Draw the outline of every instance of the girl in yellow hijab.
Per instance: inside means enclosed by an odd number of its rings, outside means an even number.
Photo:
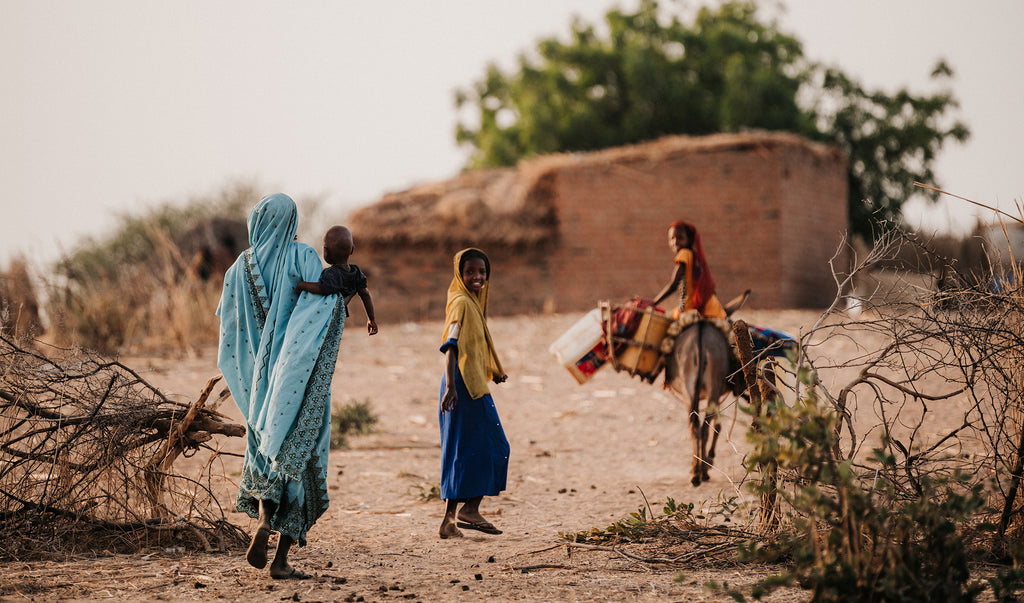
[[[439,419],[442,459],[441,498],[447,501],[446,512],[438,534],[443,539],[463,536],[459,528],[478,530],[490,534],[502,533],[481,515],[479,509],[483,496],[495,496],[505,489],[510,448],[488,388],[489,382],[502,383],[507,379],[496,353],[486,322],[490,269],[489,259],[480,249],[468,248],[457,253],[454,259],[454,276],[448,290],[443,341],[440,350],[446,355],[446,369],[441,381],[439,399]]]

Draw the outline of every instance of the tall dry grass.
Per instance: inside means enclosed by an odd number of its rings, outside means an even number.
[[[166,232],[154,229],[150,232],[154,245],[154,260],[135,265],[122,266],[113,274],[86,280],[66,280],[49,284],[47,311],[51,319],[50,336],[58,344],[92,349],[107,354],[123,351],[149,352],[170,355],[186,355],[217,341],[219,323],[215,313],[222,285],[222,274],[203,281],[195,275]]]
[[[88,240],[58,262],[45,286],[48,338],[59,344],[87,348],[106,354],[118,352],[136,352],[166,355],[187,355],[204,346],[217,343],[219,323],[215,313],[222,287],[223,271],[241,249],[219,250],[228,255],[227,264],[219,261],[207,279],[200,278],[194,265],[196,230],[219,220],[234,221],[240,225],[241,233],[235,242],[245,246],[245,216],[264,194],[257,185],[242,182],[230,185],[217,193],[195,198],[183,205],[167,204],[134,216],[121,216],[121,227],[105,240]],[[311,197],[295,199],[300,211],[300,236],[315,244],[329,224],[324,215],[322,198]]]
[[[173,355],[186,355],[217,340],[218,322],[214,314],[221,289],[223,267],[203,281],[190,266],[193,258],[183,256],[195,252],[181,242],[196,228],[220,218],[241,222],[243,231],[246,212],[261,196],[256,185],[244,182],[231,184],[215,194],[196,197],[183,204],[168,203],[137,214],[120,216],[120,226],[114,233],[101,240],[87,239],[56,263],[44,286],[48,339],[59,344],[87,348],[106,354],[129,351]]]
[[[40,306],[27,261],[24,256],[19,256],[10,262],[5,270],[0,273],[0,334],[6,334],[18,338],[30,338],[39,335],[43,331],[40,316]]]

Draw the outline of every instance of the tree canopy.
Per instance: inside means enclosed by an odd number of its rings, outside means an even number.
[[[535,53],[520,55],[516,72],[507,74],[492,63],[481,80],[456,93],[456,105],[472,123],[461,120],[456,131],[457,142],[474,147],[467,168],[513,165],[520,159],[546,153],[587,151],[644,141],[675,134],[698,135],[754,129],[795,132],[813,140],[837,144],[849,155],[849,201],[851,230],[871,238],[874,221],[900,220],[902,205],[914,191],[936,200],[938,193],[913,188],[914,180],[935,183],[932,163],[947,140],[965,141],[971,132],[951,115],[959,104],[947,88],[919,97],[902,88],[891,94],[869,90],[838,69],[806,60],[800,40],[759,19],[755,2],[735,1],[698,9],[690,24],[661,8],[656,0],[644,0],[633,14],[614,9],[606,13],[604,30],[575,19],[568,43],[551,37],[538,42]],[[940,86],[952,76],[952,70],[940,60],[931,76]]]

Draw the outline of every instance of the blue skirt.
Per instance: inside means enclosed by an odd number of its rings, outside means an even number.
[[[442,375],[438,410],[442,461],[440,490],[442,499],[460,501],[482,496],[495,496],[505,489],[510,448],[491,396],[487,394],[477,399],[472,400],[459,371],[456,367],[455,380],[457,400],[454,410],[447,412],[441,412],[440,401],[446,389],[446,378]]]

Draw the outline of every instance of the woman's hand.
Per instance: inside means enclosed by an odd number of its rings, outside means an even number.
[[[503,375],[493,377],[493,381],[498,384],[506,382],[509,376],[505,374],[501,374]]]

